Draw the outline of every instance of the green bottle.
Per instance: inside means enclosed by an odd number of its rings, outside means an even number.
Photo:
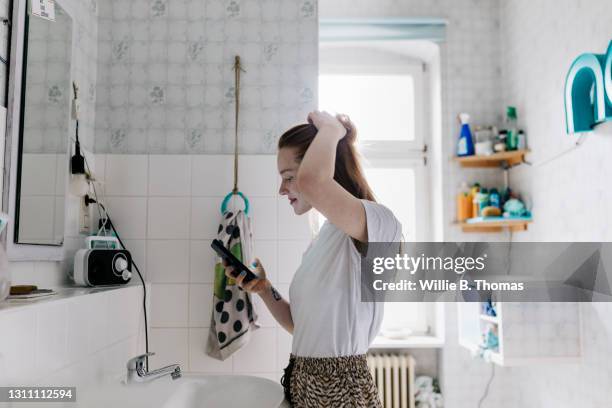
[[[506,147],[507,150],[516,150],[518,146],[518,136],[517,115],[516,108],[512,106],[508,106],[506,113],[506,124],[507,128]]]

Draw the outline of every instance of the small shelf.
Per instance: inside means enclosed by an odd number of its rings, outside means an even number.
[[[479,156],[475,155],[459,157],[454,157],[454,160],[458,161],[461,166],[466,167],[488,168],[493,167],[501,167],[505,164],[510,167],[522,163],[525,155],[530,150],[517,150],[513,151],[508,151],[500,152],[485,156]]]
[[[500,232],[504,228],[508,228],[514,232],[523,231],[527,230],[528,224],[532,222],[532,218],[522,218],[514,219],[510,218],[506,219],[502,217],[492,217],[488,219],[482,219],[482,221],[460,222],[458,224],[464,232]]]

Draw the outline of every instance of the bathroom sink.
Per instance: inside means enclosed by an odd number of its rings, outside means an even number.
[[[173,380],[168,376],[144,383],[136,384],[128,384],[116,382],[108,384],[98,384],[94,387],[85,389],[81,388],[77,389],[77,406],[91,408],[115,406],[125,408],[241,408],[245,407],[254,408],[280,408],[290,406],[284,402],[284,395],[282,386],[278,383],[265,378],[242,375],[202,375],[185,373],[181,378]]]
[[[183,383],[162,407],[167,408],[225,407],[224,408],[237,407],[262,408],[281,407],[284,399],[283,389],[280,385],[268,379],[248,376],[208,376],[197,378],[191,378],[187,377]]]

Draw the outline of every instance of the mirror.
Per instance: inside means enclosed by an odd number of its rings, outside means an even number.
[[[71,16],[55,1],[55,21],[51,21],[26,13],[22,81],[21,109],[17,172],[15,223],[14,243],[42,245],[62,245],[64,238],[64,207],[69,164],[69,151],[72,93],[71,75],[72,21]]]

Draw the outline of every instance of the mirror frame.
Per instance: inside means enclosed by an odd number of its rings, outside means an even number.
[[[13,4],[13,10],[11,18],[11,33],[8,98],[7,103],[7,127],[5,147],[5,164],[4,187],[2,203],[2,210],[10,215],[10,221],[2,237],[6,245],[7,254],[10,261],[63,261],[66,257],[66,238],[61,245],[27,244],[14,243],[16,222],[17,188],[20,143],[22,107],[25,39],[27,0],[15,0]],[[63,4],[60,5],[74,21],[74,13]],[[72,25],[72,37],[74,40],[76,24]],[[69,160],[69,149],[66,153],[67,160]],[[55,0],[59,3],[63,2]]]

